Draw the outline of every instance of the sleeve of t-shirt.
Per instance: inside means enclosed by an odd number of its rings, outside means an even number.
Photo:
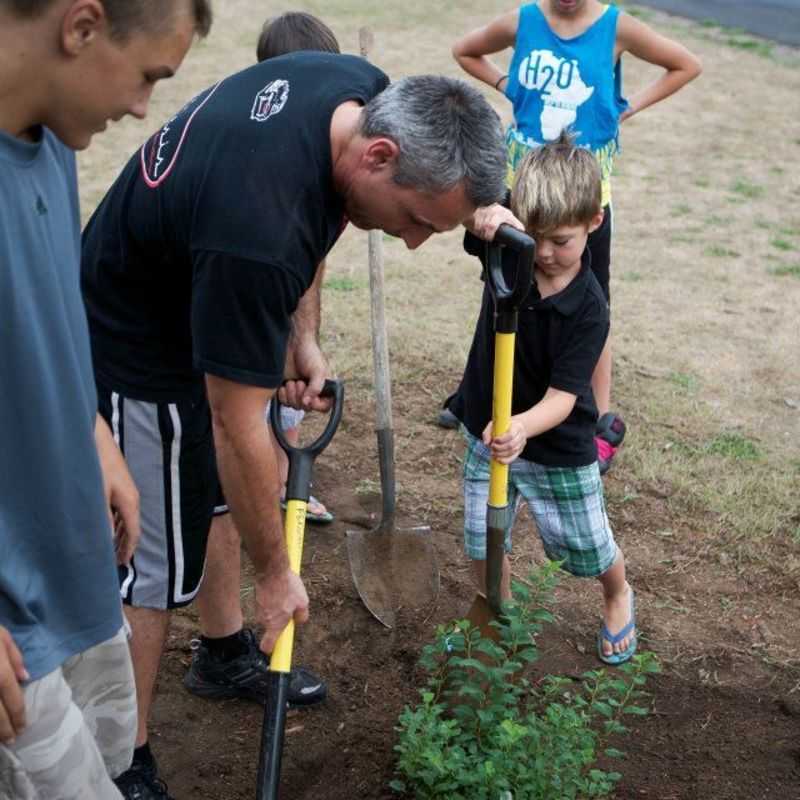
[[[552,388],[576,395],[584,394],[591,390],[591,378],[604,346],[609,332],[609,322],[607,312],[599,301],[578,320],[560,351],[554,359],[550,382]]]
[[[267,388],[277,388],[283,380],[286,352],[292,316],[303,293],[301,282],[295,275],[277,266],[213,251],[195,251],[193,261],[191,320],[194,367],[200,371],[240,383]]]

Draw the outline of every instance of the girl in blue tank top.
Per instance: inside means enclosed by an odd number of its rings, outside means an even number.
[[[702,71],[699,60],[680,44],[661,35],[641,21],[599,0],[539,0],[508,12],[459,39],[453,47],[454,57],[466,72],[506,95],[513,105],[514,119],[508,130],[508,182],[510,187],[517,165],[530,149],[557,138],[564,128],[571,128],[578,138],[578,143],[592,150],[600,164],[603,181],[604,223],[588,237],[593,269],[606,297],[610,299],[609,286],[611,227],[611,199],[610,178],[614,157],[618,151],[618,124],[679,90]],[[607,471],[624,431],[624,423],[610,411],[611,355],[609,338],[591,381],[599,411],[597,446],[601,472]],[[627,101],[622,94],[621,56],[624,52],[663,68],[664,72]],[[514,47],[509,73],[502,72],[487,56]]]
[[[533,3],[520,8],[514,53],[505,86],[505,94],[512,101],[515,122],[509,129],[509,144],[514,156],[510,178],[526,150],[557,138],[564,128],[570,128],[577,134],[577,142],[599,155],[604,188],[603,205],[609,204],[610,193],[607,189],[612,157],[617,150],[619,118],[628,106],[621,94],[621,62],[614,59],[618,12],[615,6],[605,6],[601,15],[582,32],[571,38],[562,38],[552,29],[539,5]]]

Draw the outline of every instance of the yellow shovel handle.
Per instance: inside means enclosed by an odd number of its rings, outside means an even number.
[[[290,567],[295,574],[300,575],[307,505],[306,501],[289,499],[287,503],[284,528],[288,555]],[[291,619],[280,635],[271,654],[270,669],[276,672],[290,672],[295,628],[294,621]]]
[[[493,436],[499,436],[507,432],[510,426],[514,361],[515,333],[499,333],[495,333],[495,355],[493,385]],[[489,505],[499,508],[507,505],[508,479],[508,465],[501,464],[492,457],[490,468]]]

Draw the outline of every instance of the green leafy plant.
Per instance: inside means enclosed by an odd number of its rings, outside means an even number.
[[[612,670],[598,669],[584,673],[579,680],[549,675],[532,682],[522,674],[526,666],[538,660],[536,638],[544,624],[553,620],[546,608],[557,580],[558,564],[549,564],[531,574],[527,583],[514,582],[514,601],[504,607],[504,622],[495,623],[498,641],[486,638],[465,619],[439,628],[434,642],[424,648],[420,663],[428,676],[418,705],[405,708],[398,720],[397,769],[399,778],[391,783],[393,790],[419,800],[564,800],[607,796],[621,776],[618,772],[604,771],[596,766],[599,757],[620,758],[624,753],[608,745],[608,738],[625,731],[624,715],[644,715],[648,711],[640,704],[647,676],[660,670],[653,653],[642,653],[623,666]]]

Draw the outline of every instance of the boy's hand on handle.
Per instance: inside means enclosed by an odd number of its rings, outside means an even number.
[[[492,241],[500,225],[507,224],[519,230],[524,232],[524,226],[507,207],[499,204],[494,204],[490,206],[478,208],[470,219],[465,223],[465,227],[479,238],[485,241]]]
[[[24,728],[26,723],[24,698],[20,683],[29,679],[29,675],[25,669],[21,653],[12,639],[10,634],[4,627],[0,626],[0,744],[11,744]]]
[[[491,448],[492,457],[502,464],[511,464],[522,452],[527,442],[527,436],[524,425],[519,419],[512,417],[508,431],[499,437],[493,438],[493,423],[489,422],[483,432],[482,438],[485,445]]]
[[[296,624],[304,624],[309,618],[309,600],[303,582],[299,576],[287,567],[285,571],[275,576],[257,576],[255,587],[256,611],[258,619],[264,630],[260,646],[263,652],[271,653],[279,636],[292,617]]]

